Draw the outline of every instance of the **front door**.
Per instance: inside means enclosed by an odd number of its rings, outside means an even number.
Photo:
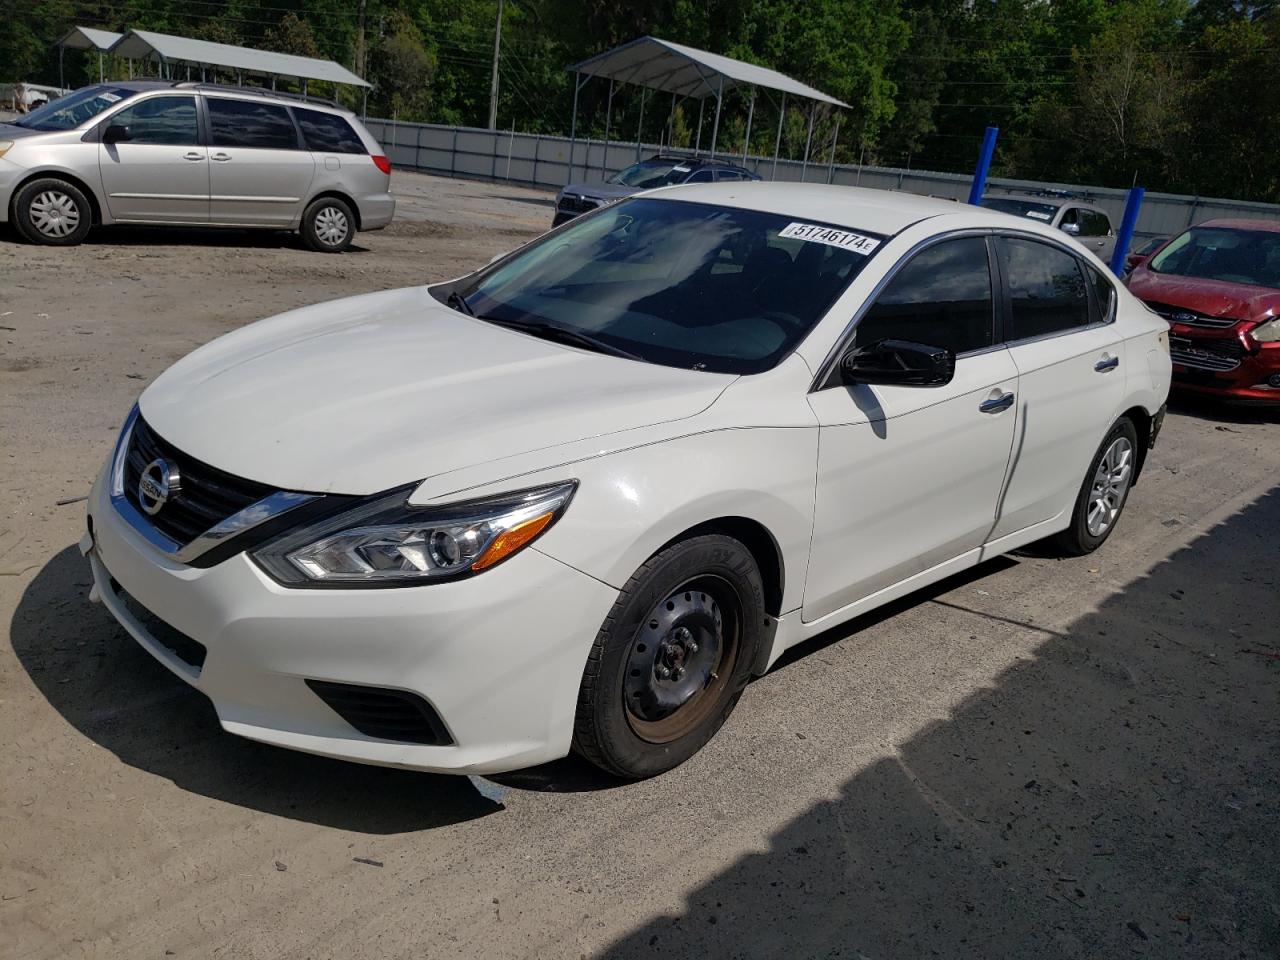
[[[127,126],[129,139],[113,143],[99,143],[99,167],[106,203],[113,220],[127,222],[206,223],[209,218],[209,165],[207,148],[200,143],[195,97],[190,95],[166,95],[147,98],[123,109],[104,121],[102,126]]]
[[[834,384],[809,395],[820,426],[815,520],[802,617],[808,623],[981,546],[991,532],[1014,433],[1017,373],[1008,351],[996,344],[992,284],[986,239],[978,235],[943,240],[914,255],[896,274],[854,329],[854,346],[892,338],[948,348],[957,354],[954,380],[945,386],[927,387]]]
[[[311,153],[303,148],[288,109],[282,105],[253,100],[241,100],[209,95],[206,100],[211,135],[210,146],[211,220],[218,224],[291,227],[298,221],[314,175],[315,162]]]

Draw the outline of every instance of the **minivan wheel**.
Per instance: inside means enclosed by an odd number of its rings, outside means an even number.
[[[37,244],[69,246],[82,243],[92,226],[92,208],[86,196],[79,188],[64,180],[53,178],[45,178],[32,181],[21,188],[14,200],[13,210],[15,223],[20,234],[29,241]]]
[[[356,232],[353,210],[345,201],[332,197],[322,197],[312,202],[304,213],[301,224],[301,233],[308,246],[319,252],[334,253],[342,252],[349,247]]]
[[[1077,497],[1069,527],[1045,542],[1058,553],[1069,556],[1080,556],[1096,550],[1113,532],[1125,505],[1133,481],[1138,455],[1137,431],[1129,419],[1123,418],[1115,424],[1102,443],[1087,471]]]
[[[749,678],[766,622],[762,578],[753,557],[743,545],[730,537],[713,534],[691,538],[661,551],[642,566],[625,585],[594,641],[582,679],[575,723],[574,749],[589,761],[620,777],[641,778],[663,773],[685,761],[709,741],[730,714]]]

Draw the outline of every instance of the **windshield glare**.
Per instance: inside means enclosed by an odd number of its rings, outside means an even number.
[[[639,189],[650,189],[683,182],[693,169],[684,163],[670,160],[647,160],[632,165],[610,177],[609,182],[621,184]]]
[[[508,324],[547,325],[579,333],[648,362],[723,373],[750,374],[772,368],[808,334],[883,241],[880,235],[749,210],[652,198],[638,198],[622,202],[574,221],[500,263],[436,294],[460,293],[476,316]],[[808,234],[806,240],[783,234]]]
[[[1149,262],[1148,267],[1154,272],[1172,275],[1201,278],[1280,289],[1280,232],[1214,227],[1190,229],[1175,239]]]
[[[45,131],[70,130],[79,126],[120,101],[133,95],[136,91],[107,85],[96,85],[75,91],[31,112],[13,123],[27,128]]]
[[[1010,198],[996,198],[988,197],[983,199],[981,205],[987,208],[1019,216],[1027,217],[1039,220],[1043,222],[1050,222],[1058,208],[1055,204]]]

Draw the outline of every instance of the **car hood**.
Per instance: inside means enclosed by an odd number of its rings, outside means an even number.
[[[155,432],[188,455],[233,474],[284,489],[364,495],[514,455],[689,417],[708,407],[735,377],[654,365],[552,343],[478,320],[443,306],[423,286],[355,297],[297,310],[240,329],[197,350],[164,372],[140,397],[140,412]]]
[[[1128,282],[1130,291],[1141,299],[1183,308],[1210,317],[1228,317],[1245,320],[1257,320],[1280,314],[1280,290],[1210,279],[1157,274],[1143,265],[1135,269]]]
[[[0,140],[18,140],[36,136],[66,131],[54,131],[38,130],[7,122],[0,122]]]
[[[641,191],[636,188],[622,184],[606,183],[595,183],[591,184],[570,184],[564,188],[561,195],[574,195],[597,200],[616,200],[631,196]]]

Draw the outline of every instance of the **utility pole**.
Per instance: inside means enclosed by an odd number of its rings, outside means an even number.
[[[496,130],[499,84],[499,66],[503,12],[504,0],[498,0],[491,79],[489,117],[488,127],[492,130]]]
[[[365,75],[367,54],[366,47],[366,12],[367,0],[358,0],[357,9],[357,30],[355,44],[355,55],[354,72],[363,79]]]

